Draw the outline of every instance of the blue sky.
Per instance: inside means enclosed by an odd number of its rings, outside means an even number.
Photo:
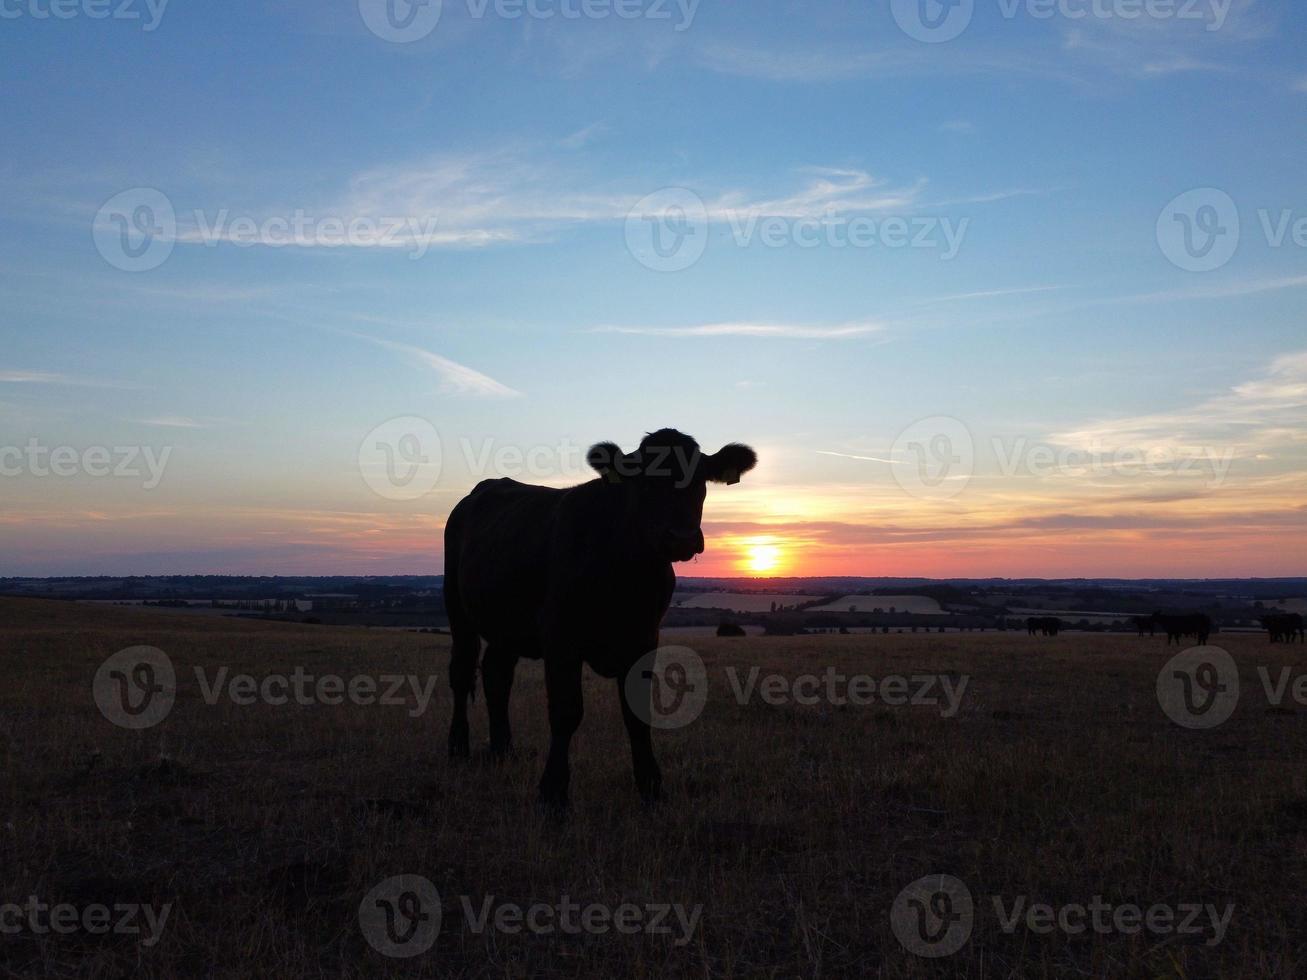
[[[437,571],[443,514],[476,479],[500,474],[563,484],[585,475],[560,448],[678,425],[712,448],[729,439],[757,444],[764,461],[751,482],[713,494],[707,517],[721,544],[689,572],[745,571],[750,547],[780,544],[789,571],[888,574],[1292,574],[1295,559],[1260,547],[1303,532],[1307,255],[1303,128],[1307,115],[1302,6],[1258,0],[979,1],[925,12],[964,18],[958,37],[933,43],[913,36],[914,3],[624,3],[625,19],[599,0],[535,0],[536,17],[507,1],[445,0],[428,34],[399,44],[368,28],[381,0],[103,6],[81,0],[48,17],[49,0],[3,0],[0,33],[5,153],[0,161],[0,445],[171,449],[158,485],[84,472],[54,477],[14,455],[0,482],[1,573]],[[439,434],[444,464],[430,493],[400,501],[361,480],[360,444],[394,417],[427,419]],[[1204,477],[1172,469],[1004,467],[1032,444],[1060,453],[1093,444],[1114,453],[1158,449],[1231,463]],[[907,431],[936,419],[958,420],[973,449],[955,495],[914,484]],[[650,226],[638,201],[701,203],[689,216],[703,254],[676,271],[658,271],[631,238]],[[128,216],[147,188],[173,211],[157,266],[130,272],[113,259],[114,208]],[[1239,248],[1192,272],[1165,232],[1215,214]],[[462,446],[554,450],[554,462],[525,474],[470,462]],[[1178,222],[1167,206],[1196,188],[1203,195]],[[334,241],[332,221],[368,226],[345,245]],[[295,245],[280,230],[299,215],[309,229]],[[898,224],[920,247],[880,239]],[[256,243],[236,243],[243,219]],[[850,228],[877,240],[849,245]]]

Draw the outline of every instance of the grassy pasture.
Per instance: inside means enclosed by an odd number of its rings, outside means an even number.
[[[497,766],[475,751],[470,764],[445,760],[447,637],[179,616],[24,600],[0,600],[0,902],[172,905],[156,944],[125,935],[0,933],[0,975],[88,976],[797,977],[1284,977],[1307,974],[1307,707],[1268,703],[1256,668],[1303,670],[1304,646],[1271,646],[1259,635],[1217,635],[1239,664],[1242,698],[1230,721],[1196,732],[1174,725],[1158,707],[1155,681],[1170,655],[1163,640],[1111,634],[1032,638],[1020,633],[693,638],[710,676],[709,702],[697,722],[654,736],[666,780],[666,801],[648,811],[637,800],[613,684],[588,676],[586,717],[573,750],[572,815],[561,821],[533,806],[546,729],[541,665],[523,664],[512,701],[518,756]],[[405,705],[207,704],[193,670],[226,667],[234,674],[438,675],[427,712]],[[968,685],[955,716],[930,706],[737,703],[727,668],[766,674],[943,675]],[[991,901],[1036,903],[1233,904],[1222,942],[1195,935],[1004,931]],[[703,908],[688,943],[673,934],[475,932],[463,913],[463,898],[477,911],[538,902]],[[162,648],[178,670],[178,701],[158,726],[134,732],[109,724],[92,699],[92,680],[104,657],[139,643]],[[904,885],[935,872],[957,876],[975,897],[971,938],[952,956],[930,960],[904,950],[891,928],[890,908]],[[384,957],[367,942],[357,910],[377,882],[398,874],[424,875],[440,892],[443,917],[433,948],[409,959]],[[473,706],[473,746],[485,742],[484,705]]]

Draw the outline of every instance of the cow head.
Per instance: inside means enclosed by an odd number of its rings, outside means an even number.
[[[615,491],[623,492],[642,548],[667,561],[688,561],[703,551],[702,514],[707,482],[734,484],[757,463],[756,453],[746,445],[731,443],[712,455],[704,454],[694,439],[673,429],[664,429],[648,434],[633,453],[623,453],[615,443],[599,443],[589,450],[587,461]]]

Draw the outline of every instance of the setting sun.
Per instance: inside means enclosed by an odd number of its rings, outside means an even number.
[[[748,550],[748,556],[747,563],[750,570],[756,572],[763,573],[775,570],[780,563],[781,557],[780,548],[774,545],[766,544],[752,545]]]

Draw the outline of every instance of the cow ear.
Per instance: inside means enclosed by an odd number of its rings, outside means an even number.
[[[625,458],[619,446],[611,442],[600,442],[590,448],[587,454],[587,462],[593,469],[610,482],[618,482],[622,474],[622,462]]]
[[[707,481],[729,484],[738,483],[743,474],[752,469],[757,464],[757,456],[753,449],[745,445],[733,443],[725,446],[715,454],[704,458],[704,471]]]

